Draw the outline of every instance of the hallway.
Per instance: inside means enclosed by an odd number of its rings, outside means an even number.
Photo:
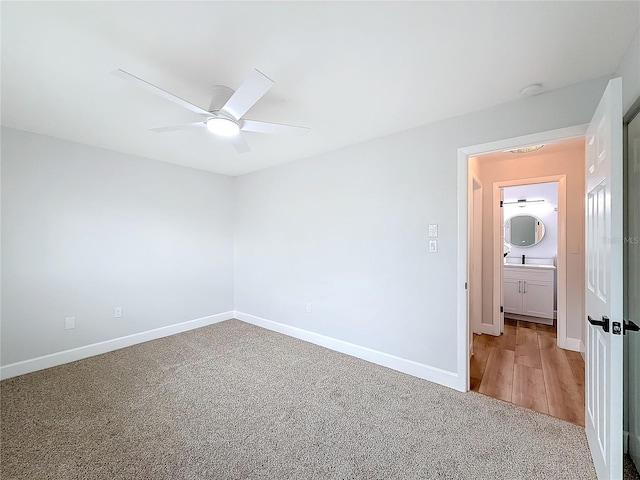
[[[470,367],[471,375],[471,390],[500,399],[583,426],[585,421],[584,406],[584,361],[580,353],[559,348],[556,344],[556,327],[523,321],[505,320],[504,334],[498,337],[490,335],[474,335],[474,354],[471,359]]]

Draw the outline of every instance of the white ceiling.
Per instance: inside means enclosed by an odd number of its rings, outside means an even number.
[[[583,151],[585,148],[585,141],[584,137],[576,137],[543,145],[542,149],[527,153],[512,153],[509,151],[499,151],[485,154],[475,157],[483,163],[516,159],[522,159],[540,156],[564,153],[570,151]]]
[[[237,175],[329,151],[439,120],[513,100],[524,85],[542,82],[545,91],[614,72],[640,23],[640,2],[173,2],[1,2],[2,125],[220,173]],[[228,144],[203,130],[154,133],[150,128],[197,121],[200,117],[109,73],[119,67],[205,108],[209,107],[209,88],[217,83],[236,88],[254,67],[260,69],[277,83],[245,117],[312,127],[306,136],[276,136],[246,133],[252,152],[240,155]]]

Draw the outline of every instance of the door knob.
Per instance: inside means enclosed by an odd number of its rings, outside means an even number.
[[[632,321],[630,320],[625,320],[623,324],[623,330],[625,335],[627,331],[639,331],[640,327]]]
[[[590,316],[588,316],[588,321],[591,325],[598,326],[602,327],[602,328],[605,332],[609,332],[609,318],[606,316],[602,316],[602,320],[595,320]]]

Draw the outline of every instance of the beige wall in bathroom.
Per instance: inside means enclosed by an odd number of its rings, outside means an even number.
[[[551,145],[541,149],[539,154],[516,155],[502,152],[478,157],[477,170],[484,187],[483,204],[483,246],[482,250],[483,266],[483,323],[492,324],[493,274],[493,240],[494,222],[492,205],[493,201],[493,183],[499,182],[566,174],[567,183],[567,337],[583,340],[584,318],[584,157],[584,139],[571,139],[560,145]]]

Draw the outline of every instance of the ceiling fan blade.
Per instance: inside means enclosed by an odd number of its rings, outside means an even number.
[[[267,91],[276,83],[257,69],[255,69],[229,99],[221,109],[223,113],[233,116],[236,119],[240,119]]]
[[[238,153],[246,153],[252,151],[240,132],[236,136],[228,137],[230,141]]]
[[[183,124],[164,127],[154,128],[150,129],[151,131],[160,132],[164,132],[180,130],[193,128],[204,127],[206,126],[205,122],[194,122],[196,123]]]
[[[246,131],[271,134],[289,134],[298,135],[306,133],[311,129],[307,127],[294,126],[261,121],[249,120],[247,119],[240,122],[242,131]]]
[[[117,76],[133,82],[139,86],[161,97],[196,113],[207,115],[212,115],[208,111],[193,104],[162,89],[136,76],[121,69],[117,69],[111,73]]]

